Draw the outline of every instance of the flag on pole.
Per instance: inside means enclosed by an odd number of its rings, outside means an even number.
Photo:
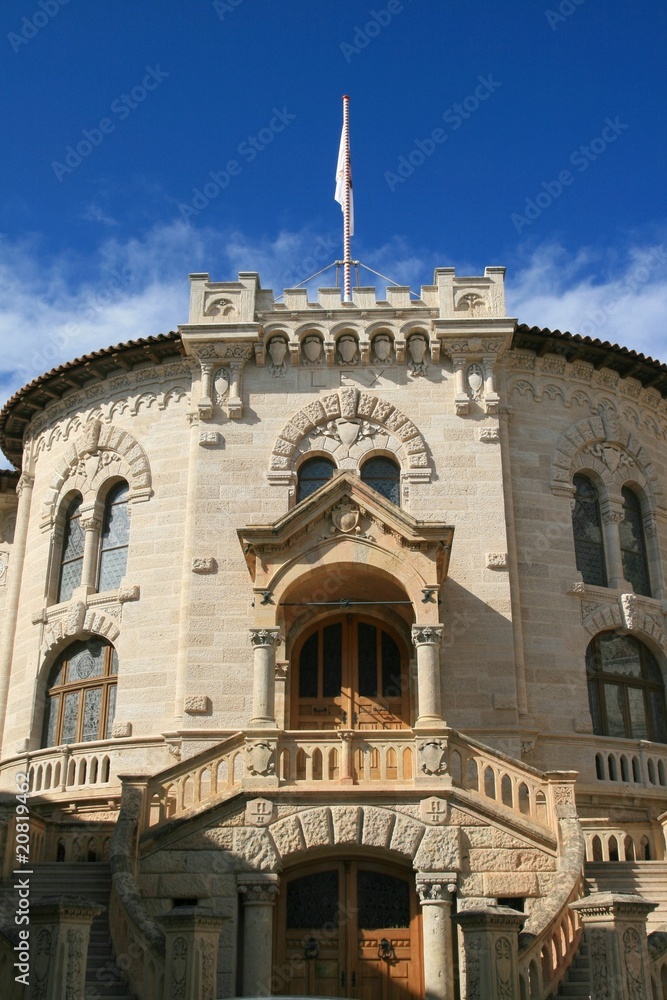
[[[341,206],[342,211],[345,211],[345,198],[346,176],[350,179],[348,180],[349,188],[349,223],[350,227],[349,231],[350,235],[354,235],[354,210],[352,184],[351,167],[349,160],[349,149],[347,145],[346,138],[345,127],[343,127],[340,143],[336,174],[335,199]]]

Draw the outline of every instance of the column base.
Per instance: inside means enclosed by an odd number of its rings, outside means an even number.
[[[415,734],[424,735],[432,732],[436,732],[440,733],[449,728],[447,722],[442,718],[435,716],[420,716],[416,721],[413,728]]]

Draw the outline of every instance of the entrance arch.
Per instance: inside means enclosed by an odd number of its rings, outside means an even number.
[[[273,992],[292,995],[354,997],[358,1000],[407,1000],[423,996],[421,916],[411,872],[399,866],[361,857],[344,858],[334,857],[291,869],[284,875],[277,911]]]
[[[341,729],[374,730],[407,728],[410,724],[408,665],[408,650],[400,634],[383,620],[373,617],[347,614],[322,619],[305,630],[295,643],[291,654],[291,689],[290,728],[300,730],[330,730]]]

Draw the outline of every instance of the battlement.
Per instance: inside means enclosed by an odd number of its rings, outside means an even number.
[[[318,289],[317,301],[309,301],[308,290],[303,288],[286,289],[277,302],[272,289],[262,289],[259,274],[255,272],[240,272],[237,281],[212,282],[208,273],[190,274],[191,290],[189,324],[224,325],[254,324],[267,321],[269,314],[311,314],[322,311],[344,315],[360,311],[376,311],[383,316],[406,312],[440,320],[497,319],[506,317],[504,286],[505,268],[487,266],[482,276],[456,276],[454,268],[444,267],[435,269],[433,284],[422,286],[418,297],[414,296],[408,286],[388,286],[385,298],[378,298],[375,287],[356,287],[352,289],[352,302],[342,302],[340,287],[323,287]]]

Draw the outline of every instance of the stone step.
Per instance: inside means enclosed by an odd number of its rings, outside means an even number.
[[[667,862],[655,861],[630,861],[626,862],[587,862],[585,866],[586,887],[588,892],[629,892],[638,894],[650,901],[658,903],[658,908],[648,916],[647,927],[649,933],[667,923]]]

